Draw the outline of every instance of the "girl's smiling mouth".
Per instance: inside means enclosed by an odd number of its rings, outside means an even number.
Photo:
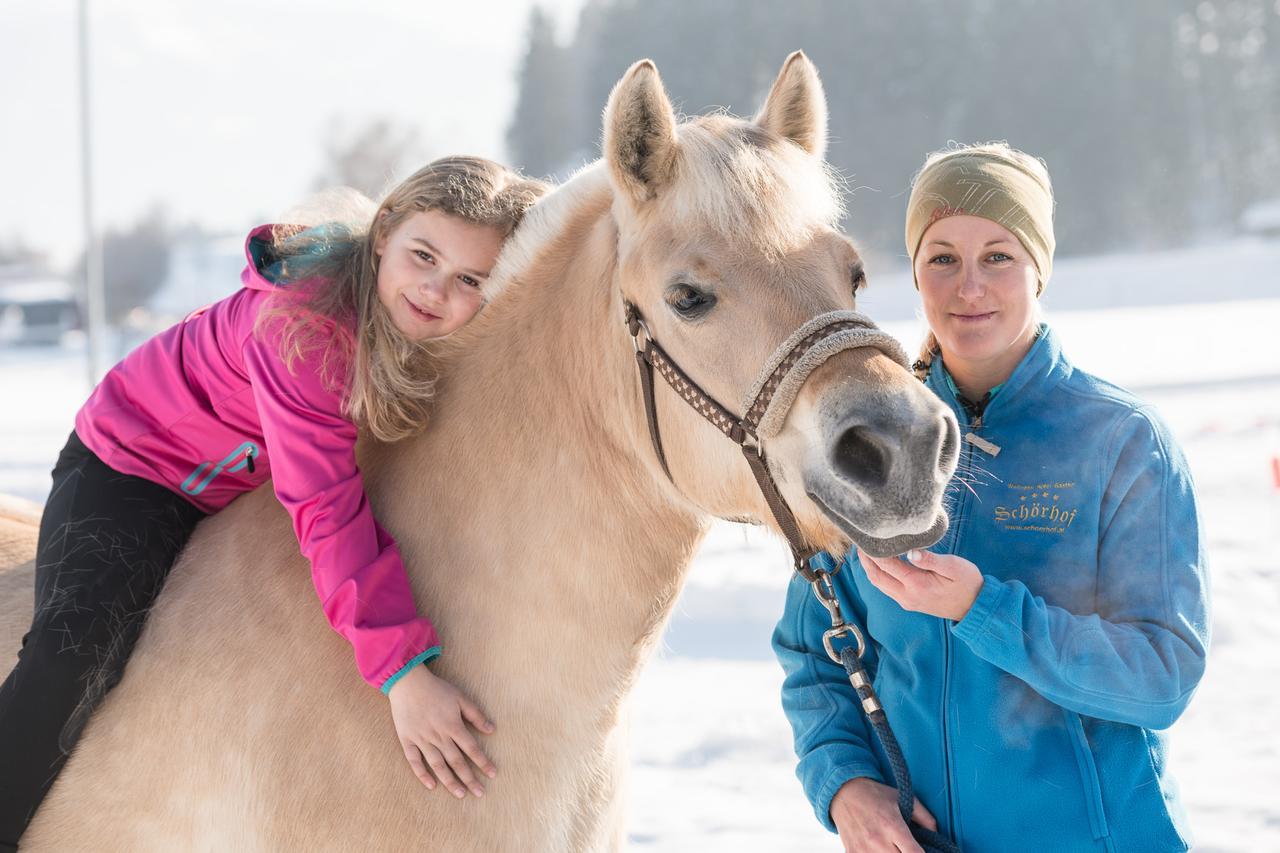
[[[414,315],[423,320],[430,321],[441,319],[440,317],[419,307],[405,296],[403,296],[405,301]]]

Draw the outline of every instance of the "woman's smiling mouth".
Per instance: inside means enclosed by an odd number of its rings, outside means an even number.
[[[974,323],[979,322],[993,318],[997,312],[991,310],[991,312],[971,314],[964,314],[952,313],[951,316],[960,322],[965,323]]]

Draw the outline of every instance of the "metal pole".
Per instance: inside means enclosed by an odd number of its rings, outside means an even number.
[[[80,88],[82,200],[85,253],[85,296],[87,311],[86,325],[87,337],[87,364],[89,387],[93,387],[103,373],[101,369],[102,337],[106,328],[102,246],[96,235],[93,212],[90,93],[88,0],[78,0]]]

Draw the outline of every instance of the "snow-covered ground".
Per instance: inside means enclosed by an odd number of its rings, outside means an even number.
[[[1190,458],[1202,502],[1214,587],[1214,636],[1208,672],[1191,707],[1174,728],[1172,757],[1201,851],[1280,850],[1280,536],[1280,488],[1273,482],[1272,459],[1280,455],[1280,358],[1273,343],[1280,326],[1280,285],[1262,289],[1253,281],[1245,294],[1265,297],[1229,302],[1051,311],[1050,319],[1063,337],[1067,353],[1078,365],[1135,389],[1162,411]],[[769,634],[781,609],[788,570],[785,548],[755,529],[725,524],[715,527],[699,554],[659,654],[644,671],[632,707],[631,841],[635,849],[670,851],[835,851],[840,844],[818,826],[794,776],[790,734],[778,702],[780,674],[769,649]],[[0,492],[42,501],[48,489],[48,472],[88,387],[77,353],[59,350],[0,348]],[[886,325],[913,352],[920,337],[915,322]],[[1273,282],[1280,281],[1270,262],[1260,265]],[[1094,260],[1092,269],[1107,271],[1106,261]]]
[[[1230,302],[1051,313],[1050,318],[1075,364],[1130,387],[1160,408],[1190,459],[1202,504],[1214,590],[1213,644],[1208,672],[1190,708],[1173,729],[1170,763],[1179,779],[1200,851],[1280,851],[1280,537],[1280,491],[1271,474],[1272,459],[1280,456],[1280,358],[1273,343],[1280,326],[1280,298]],[[716,528],[702,549],[668,631],[663,652],[649,665],[637,689],[633,730],[632,838],[635,846],[659,850],[728,851],[734,850],[817,851],[841,849],[837,841],[817,825],[794,777],[788,728],[777,701],[781,678],[767,641],[781,607],[789,568],[785,547],[754,530],[725,524]],[[919,338],[915,324],[886,324],[912,351]]]

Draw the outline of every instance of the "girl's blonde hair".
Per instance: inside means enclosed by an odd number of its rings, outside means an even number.
[[[342,413],[383,441],[396,441],[424,427],[437,379],[426,342],[414,342],[399,332],[377,294],[378,243],[417,212],[436,210],[497,231],[505,238],[512,233],[529,207],[551,187],[482,157],[452,156],[431,162],[390,191],[370,217],[371,202],[356,193],[328,197],[322,222],[277,226],[273,231],[272,252],[279,288],[259,316],[255,329],[260,332],[270,323],[279,336],[280,352],[287,365],[319,349],[322,376],[331,387],[343,387]]]

